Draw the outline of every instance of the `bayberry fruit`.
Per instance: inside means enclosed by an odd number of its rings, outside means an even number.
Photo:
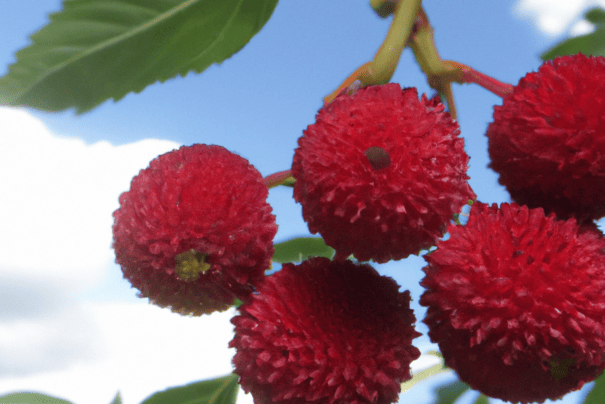
[[[528,73],[514,88],[512,93],[504,97],[502,105],[494,107],[494,119],[486,131],[489,142],[490,167],[499,174],[499,182],[506,187],[514,201],[531,208],[542,207],[546,213],[554,212],[560,219],[575,218],[580,222],[591,221],[605,216],[605,96],[605,57],[589,57],[579,54],[572,56],[563,56],[543,63],[537,72]]]
[[[294,187],[294,198],[302,204],[303,215],[312,233],[320,233],[328,245],[336,249],[336,259],[342,259],[352,254],[361,261],[372,260],[380,263],[404,258],[434,245],[453,216],[475,195],[467,182],[469,178],[466,174],[469,159],[464,150],[464,140],[459,137],[459,127],[436,97],[429,100],[424,94],[419,101],[415,87],[402,90],[398,84],[365,87],[352,95],[342,94],[318,112],[315,123],[308,127],[298,142],[293,161],[292,173],[296,180]]]
[[[554,214],[545,217],[543,209],[530,209],[513,204],[485,205],[478,202],[473,205],[467,225],[451,225],[448,229],[450,238],[439,242],[436,250],[425,257],[428,264],[424,269],[426,276],[421,283],[426,289],[419,303],[428,307],[425,322],[429,327],[431,341],[438,343],[446,364],[457,372],[461,380],[486,395],[507,401],[526,403],[558,398],[599,376],[605,367],[605,239],[597,231],[578,227],[575,220],[556,220]]]
[[[350,261],[333,261],[323,258],[313,258],[298,265],[285,264],[280,271],[267,278],[252,297],[239,308],[241,315],[234,317],[235,337],[229,344],[237,350],[233,360],[243,390],[252,393],[255,404],[275,403],[284,404],[312,403],[321,404],[358,404],[365,403],[386,404],[398,401],[401,383],[411,378],[409,364],[420,356],[419,350],[412,346],[412,340],[420,335],[414,329],[415,318],[409,306],[410,292],[399,292],[399,287],[393,279],[379,275],[370,265],[356,265]]]
[[[271,207],[266,201],[269,189],[263,183],[261,174],[245,159],[219,146],[195,144],[162,155],[155,159],[132,180],[130,190],[119,197],[121,207],[114,212],[113,243],[117,263],[121,266],[125,278],[153,303],[162,307],[170,307],[174,312],[196,315],[227,309],[237,297],[244,300],[264,277],[264,271],[269,268],[274,249],[272,241],[277,229]]]

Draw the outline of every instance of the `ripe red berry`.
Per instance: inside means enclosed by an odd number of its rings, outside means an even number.
[[[494,120],[488,128],[490,167],[500,174],[499,182],[506,187],[514,201],[531,208],[542,207],[547,213],[555,212],[560,219],[575,217],[579,222],[590,221],[605,216],[605,97],[605,57],[589,57],[579,54],[572,56],[563,56],[544,63],[537,72],[528,74],[522,78],[511,94],[504,97],[502,105],[494,107]]]
[[[425,256],[428,266],[424,268],[426,276],[421,283],[426,289],[419,303],[428,307],[425,322],[429,327],[431,341],[438,343],[446,364],[457,372],[461,380],[488,396],[508,401],[525,403],[557,398],[595,379],[605,369],[605,239],[596,231],[578,227],[575,220],[562,221],[545,215],[542,209],[530,209],[513,204],[502,204],[500,209],[495,205],[489,206],[477,202],[473,205],[467,225],[449,226],[450,239],[440,242],[434,252]]]
[[[294,187],[294,198],[302,204],[304,217],[312,233],[320,233],[328,245],[336,249],[338,260],[354,254],[357,259],[364,261],[372,259],[380,263],[403,258],[434,245],[453,216],[475,195],[468,184],[466,172],[469,159],[464,150],[464,140],[459,137],[459,128],[436,97],[430,100],[423,95],[419,101],[415,87],[402,90],[398,84],[365,87],[352,95],[342,94],[318,112],[315,123],[309,126],[299,140],[293,161],[292,173],[296,180]]]
[[[410,296],[408,291],[401,293],[395,280],[379,275],[370,265],[356,265],[349,261],[333,261],[323,258],[313,258],[299,265],[285,264],[280,271],[266,279],[249,301],[240,306],[241,315],[234,317],[235,336],[229,345],[237,350],[233,360],[242,388],[253,395],[255,404],[267,403],[284,404],[312,403],[319,404],[359,404],[364,403],[387,404],[398,400],[401,383],[411,378],[409,367],[411,362],[420,356],[420,351],[410,343],[419,335],[414,329],[415,318],[409,306]]]
[[[197,315],[227,309],[236,296],[243,300],[264,277],[264,271],[269,268],[274,249],[272,241],[277,229],[270,205],[266,201],[268,189],[263,183],[261,174],[245,159],[219,146],[195,144],[162,155],[155,159],[131,181],[131,189],[120,196],[120,208],[113,213],[115,221],[113,228],[116,262],[121,265],[124,276],[140,291],[139,295],[162,307],[170,307],[174,312]]]

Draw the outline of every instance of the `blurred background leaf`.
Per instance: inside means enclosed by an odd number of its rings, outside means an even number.
[[[436,403],[439,404],[452,404],[462,396],[466,391],[470,390],[470,386],[459,380],[446,384],[436,389],[437,400]]]
[[[475,401],[474,404],[488,404],[489,402],[489,398],[486,396],[482,394],[480,394]]]
[[[214,63],[220,63],[244,47],[265,24],[273,13],[278,0],[63,0],[63,10],[50,15],[50,23],[31,36],[32,44],[16,53],[17,62],[10,66],[8,74],[0,79],[0,105],[22,105],[49,111],[59,111],[74,107],[79,114],[88,111],[110,98],[118,100],[131,92],[140,92],[148,85],[192,72],[200,73]]]
[[[122,404],[122,401],[120,393],[118,392],[115,397],[113,401],[109,404]]]
[[[172,388],[154,394],[145,400],[140,404],[235,404],[239,387],[238,381],[239,377],[235,373],[219,378],[192,383],[184,386]]]
[[[595,30],[591,33],[571,38],[559,43],[541,55],[542,60],[549,60],[561,55],[571,55],[579,53],[586,55],[601,56],[605,56],[605,10],[597,7],[591,9],[585,14],[584,18],[591,23],[595,25]]]
[[[584,400],[582,404],[601,404],[605,403],[605,375],[601,375],[598,379],[597,377],[594,387],[590,391]]]
[[[331,247],[327,246],[322,238],[316,237],[301,237],[275,244],[275,253],[273,257],[273,261],[279,263],[301,262],[309,257],[317,256],[321,257],[332,258],[335,252]]]
[[[19,392],[1,396],[0,397],[0,404],[14,404],[18,403],[37,404],[72,404],[71,402],[61,399],[49,396],[43,394],[26,392]]]

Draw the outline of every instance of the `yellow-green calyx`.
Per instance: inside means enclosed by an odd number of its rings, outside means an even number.
[[[557,380],[565,378],[570,373],[570,369],[576,362],[572,359],[554,359],[550,361],[550,372],[553,378]]]
[[[206,262],[206,255],[205,255],[192,249],[176,256],[175,260],[176,260],[175,272],[178,278],[184,281],[195,281],[200,277],[200,273],[204,273],[212,266]]]

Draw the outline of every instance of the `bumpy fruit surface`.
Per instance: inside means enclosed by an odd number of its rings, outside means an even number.
[[[272,240],[277,230],[275,219],[267,202],[268,189],[263,183],[261,174],[243,158],[219,146],[195,144],[162,155],[155,159],[132,180],[130,190],[120,196],[120,208],[114,212],[113,243],[117,263],[121,265],[124,276],[139,291],[141,296],[162,307],[170,307],[174,312],[196,315],[227,309],[237,297],[245,300],[256,284],[264,279],[264,271],[270,267],[270,261],[274,250]]]
[[[526,403],[557,398],[595,379],[605,369],[605,239],[595,230],[579,228],[573,219],[566,221],[556,220],[553,215],[546,217],[542,209],[530,209],[513,204],[502,204],[501,208],[475,203],[471,209],[469,221],[465,226],[449,226],[450,238],[439,243],[436,251],[424,257],[429,265],[423,269],[427,276],[420,282],[426,289],[419,303],[428,307],[425,322],[429,327],[431,341],[438,343],[446,364],[457,372],[460,379],[486,395],[508,401]]]
[[[400,384],[410,378],[409,364],[421,354],[410,342],[419,335],[413,328],[415,318],[409,306],[410,292],[399,292],[397,283],[389,277],[380,276],[370,265],[356,265],[349,261],[330,261],[324,258],[313,258],[299,265],[285,264],[280,271],[266,279],[249,301],[240,306],[241,315],[234,317],[235,336],[229,345],[237,349],[233,362],[243,390],[252,393],[255,404],[273,403],[288,404],[311,403],[332,404],[391,403],[398,400]]]
[[[403,258],[433,246],[443,233],[453,214],[475,196],[468,184],[466,172],[469,159],[464,150],[464,140],[459,137],[459,126],[451,118],[437,98],[427,99],[424,94],[419,101],[416,88],[401,89],[399,84],[365,87],[352,95],[342,94],[318,112],[315,123],[308,127],[298,142],[293,161],[292,172],[296,180],[294,187],[294,198],[302,204],[304,217],[312,233],[319,233],[337,253],[336,259],[343,259],[353,253],[357,259],[364,261],[372,259],[380,263]]]
[[[563,56],[544,63],[537,72],[529,73],[520,81],[511,94],[504,97],[502,105],[494,107],[494,119],[488,128],[490,167],[499,174],[499,182],[506,187],[514,201],[531,208],[542,207],[546,213],[555,212],[560,219],[575,217],[579,222],[590,221],[605,216],[605,95],[605,57],[589,57],[579,54],[572,56]]]

